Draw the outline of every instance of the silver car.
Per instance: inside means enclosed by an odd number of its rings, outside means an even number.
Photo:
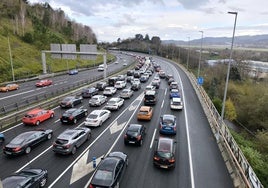
[[[118,110],[122,105],[123,107],[124,101],[124,99],[117,97],[113,97],[115,98],[111,98],[107,103],[105,106],[105,109],[112,110]]]
[[[53,150],[55,153],[66,154],[75,154],[78,147],[79,147],[85,142],[90,139],[91,135],[91,129],[84,127],[79,127],[72,129],[68,129],[59,135],[53,144]]]
[[[106,102],[107,102],[107,97],[103,95],[96,95],[92,97],[89,101],[89,106],[100,106]]]
[[[120,97],[124,99],[126,98],[130,98],[133,94],[133,91],[130,89],[123,89],[121,93],[120,92]]]

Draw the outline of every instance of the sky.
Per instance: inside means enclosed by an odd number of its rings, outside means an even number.
[[[227,12],[237,12],[237,19],[235,31],[235,36],[268,34],[268,0],[27,0],[31,3],[40,3],[48,2],[53,9],[62,9],[68,17],[78,23],[89,26],[97,36],[98,42],[115,42],[119,38],[122,40],[130,38],[134,38],[136,34],[148,35],[150,39],[154,36],[158,36],[162,40],[181,40],[185,41],[202,38],[202,30],[203,32],[203,37],[232,37],[235,20],[235,15]]]

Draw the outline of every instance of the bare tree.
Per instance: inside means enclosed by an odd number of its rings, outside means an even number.
[[[22,30],[22,36],[24,36],[25,32],[25,24],[26,20],[25,22],[26,7],[24,2],[22,1],[20,1],[20,15]]]

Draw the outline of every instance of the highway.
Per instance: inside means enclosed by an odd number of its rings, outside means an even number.
[[[184,72],[183,72],[175,65],[161,59],[154,58],[155,61],[160,64],[163,70],[167,73],[174,75],[175,80],[179,82],[181,89],[185,108],[181,111],[171,111],[169,107],[169,88],[165,79],[161,79],[161,84],[157,92],[158,99],[157,104],[153,106],[154,110],[152,121],[137,121],[136,115],[139,108],[143,103],[143,91],[146,85],[150,83],[153,77],[152,75],[149,81],[143,84],[139,91],[135,91],[131,99],[126,99],[124,105],[120,110],[112,112],[112,117],[100,127],[92,128],[92,137],[78,149],[75,155],[64,156],[56,154],[52,151],[52,143],[61,132],[68,128],[79,126],[83,126],[83,120],[78,121],[77,125],[68,125],[62,124],[59,120],[60,115],[66,110],[59,107],[54,108],[56,117],[40,124],[38,128],[53,129],[53,138],[41,144],[32,150],[31,154],[12,157],[7,157],[0,150],[0,164],[1,168],[0,175],[1,179],[12,173],[28,167],[44,168],[48,170],[49,176],[47,187],[75,187],[85,187],[88,183],[94,170],[92,163],[92,158],[96,157],[98,161],[109,152],[114,151],[121,151],[127,154],[129,158],[129,164],[121,182],[120,187],[125,188],[135,188],[139,187],[146,188],[174,188],[178,187],[183,188],[220,188],[233,187],[233,184],[207,120],[196,94]],[[172,137],[177,141],[176,146],[176,168],[172,170],[157,169],[153,164],[153,152],[155,144],[155,139],[159,137],[159,119],[162,114],[172,114],[177,116],[177,135]],[[4,93],[0,95],[0,102],[14,102],[20,98],[26,97],[30,94],[35,95],[42,91],[47,92],[51,91],[56,87],[83,79],[89,76],[94,76],[102,73],[92,70],[86,71],[73,76],[66,75],[53,78],[54,85],[44,88],[39,89],[35,88],[33,81],[24,83],[19,90],[11,93]],[[144,124],[146,127],[146,134],[144,142],[141,147],[133,146],[124,146],[123,137],[126,127],[130,123]],[[9,141],[19,133],[35,129],[36,127],[19,124],[14,128],[4,131],[7,143]],[[84,99],[82,104],[77,107],[86,108],[90,111],[105,107],[88,107],[88,99]],[[110,69],[117,68],[123,64],[115,64],[109,65]],[[26,93],[29,89],[34,91]],[[120,89],[116,95],[119,95]],[[127,87],[130,87],[129,82]]]

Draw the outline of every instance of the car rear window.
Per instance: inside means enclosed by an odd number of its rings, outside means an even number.
[[[56,142],[56,144],[63,145],[69,142],[67,141],[69,140],[58,139],[54,142]]]
[[[25,117],[30,118],[36,117],[38,115],[36,114],[26,114]]]
[[[103,170],[98,170],[95,175],[94,178],[95,179],[106,181],[112,181],[113,176],[111,171]]]
[[[141,111],[140,109],[139,114],[148,114],[148,111],[142,110]]]
[[[87,117],[90,119],[95,119],[99,116],[95,114],[91,114]]]

